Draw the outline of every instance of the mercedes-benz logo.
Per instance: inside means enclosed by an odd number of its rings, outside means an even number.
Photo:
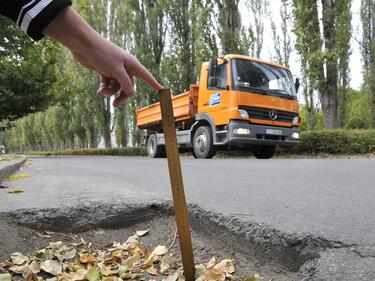
[[[271,110],[270,112],[269,110],[269,116],[271,120],[276,120],[278,117],[277,112],[275,110]]]

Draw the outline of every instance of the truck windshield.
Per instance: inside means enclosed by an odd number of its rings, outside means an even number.
[[[232,59],[233,82],[233,86],[235,90],[254,92],[266,95],[277,96],[292,99],[297,99],[293,77],[289,71],[279,67],[258,62],[240,59]]]

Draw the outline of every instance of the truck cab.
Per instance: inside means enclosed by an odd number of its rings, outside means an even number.
[[[297,94],[299,84],[298,79],[294,81],[291,72],[284,66],[241,55],[227,55],[220,58],[214,58],[202,65],[199,85],[190,85],[190,91],[173,98],[173,102],[177,131],[178,142],[181,148],[191,149],[195,158],[213,158],[217,149],[236,150],[252,150],[255,157],[263,159],[271,158],[275,154],[276,144],[285,146],[298,144],[300,136],[300,121]],[[151,138],[154,151],[163,149],[164,140],[161,126],[156,126],[161,117],[155,115],[153,122],[146,122],[141,118],[148,114],[141,109],[137,115],[137,122],[139,127],[145,129],[149,147]],[[186,112],[180,117],[182,105],[189,103]],[[189,99],[182,103],[182,98]],[[148,107],[149,114],[152,107]]]

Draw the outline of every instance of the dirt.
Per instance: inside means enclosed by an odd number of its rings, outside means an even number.
[[[163,215],[157,215],[150,220],[132,225],[124,228],[96,228],[84,232],[74,233],[69,233],[69,230],[65,233],[58,232],[40,231],[19,225],[8,218],[0,218],[0,262],[8,259],[10,254],[16,251],[31,255],[35,254],[36,250],[44,248],[51,242],[62,241],[67,244],[80,242],[81,238],[88,242],[93,243],[93,247],[100,248],[116,242],[124,242],[129,236],[134,234],[137,230],[150,230],[148,234],[139,239],[147,247],[151,249],[159,245],[164,245],[171,248],[170,251],[176,255],[177,260],[180,260],[178,237],[176,240],[176,227],[173,216]],[[261,264],[254,258],[250,256],[246,251],[242,250],[241,241],[238,241],[238,247],[234,248],[227,244],[214,234],[208,235],[193,229],[192,232],[193,248],[196,264],[208,262],[212,257],[236,259],[236,275],[244,278],[257,273],[265,279],[261,280],[296,280],[296,273],[290,272],[280,266],[265,264]]]

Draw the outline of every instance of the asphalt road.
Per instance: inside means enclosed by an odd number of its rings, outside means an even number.
[[[228,215],[243,216],[259,223],[265,223],[287,233],[309,233],[328,239],[361,246],[375,247],[375,176],[375,159],[326,159],[282,160],[230,159],[198,160],[186,158],[182,162],[187,200],[192,203],[196,203],[205,208]],[[18,180],[10,183],[11,187],[24,189],[25,193],[14,195],[7,194],[4,190],[0,192],[0,211],[10,211],[22,208],[35,208],[73,206],[90,201],[96,201],[108,203],[157,199],[167,200],[171,198],[170,186],[166,159],[158,160],[142,158],[97,157],[68,157],[64,158],[32,158],[31,166],[25,169],[30,174],[29,178]]]

